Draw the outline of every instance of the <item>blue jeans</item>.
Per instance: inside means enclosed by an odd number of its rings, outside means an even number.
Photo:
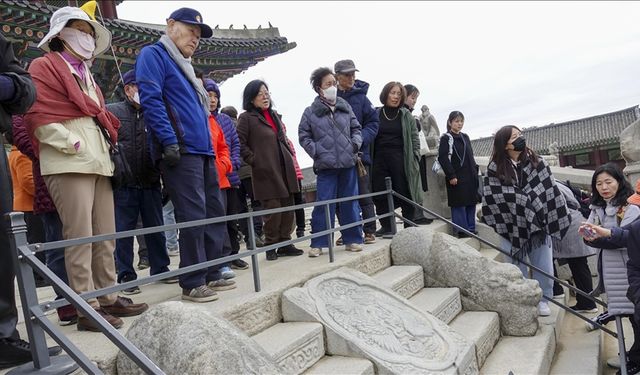
[[[135,229],[139,215],[142,219],[143,228],[163,225],[162,212],[162,200],[160,188],[136,188],[124,187],[114,191],[114,197],[116,228],[117,232]],[[167,254],[164,233],[160,232],[144,235],[150,266],[150,274],[152,275],[168,271],[169,259]],[[137,276],[133,266],[133,236],[116,240],[115,256],[118,274],[118,282],[134,280]]]
[[[551,275],[553,275],[553,263],[551,238],[547,235],[544,242],[541,246],[532,249],[528,256],[524,260]],[[553,279],[547,277],[534,270],[533,273],[533,279],[537,280],[544,296],[551,298],[553,298]],[[529,270],[527,266],[511,258],[511,263],[518,266],[525,278],[529,278]],[[506,251],[511,251],[511,243],[503,237],[501,237],[501,248]]]
[[[182,154],[177,166],[169,167],[161,160],[160,167],[163,174],[163,180],[175,209],[175,219],[179,223],[224,216],[225,212],[219,186],[214,156],[191,154]],[[226,222],[219,223],[181,229],[179,241],[180,247],[180,268],[212,260],[219,259],[222,255],[222,250],[226,229]],[[221,279],[218,265],[180,276],[180,286],[184,289],[191,289],[204,285],[208,282]]]
[[[63,240],[62,229],[62,223],[58,214],[57,211],[41,214],[39,215],[43,223],[45,236],[45,241],[48,242]],[[46,263],[52,272],[68,285],[68,279],[65,265],[64,254],[65,248],[60,249],[50,250],[45,252],[46,259]]]
[[[358,179],[356,167],[347,168],[320,170],[317,173],[317,196],[316,201],[321,201],[358,195]],[[339,214],[339,221],[343,226],[360,220],[360,208],[357,200],[354,200],[340,203]],[[311,221],[312,233],[317,233],[327,229],[325,210],[325,205],[313,207]],[[341,232],[344,244],[359,244],[363,242],[362,225],[343,230]],[[311,243],[311,248],[328,248],[331,236],[320,236],[322,237],[312,238]],[[335,203],[330,206],[330,224],[332,228],[334,227],[335,215]]]
[[[176,224],[174,213],[174,208],[173,204],[170,199],[163,207],[163,219],[164,225]],[[164,232],[166,240],[166,245],[167,249],[174,249],[178,248],[178,229],[168,230]]]
[[[471,232],[475,232],[476,230],[475,225],[476,205],[471,205],[467,206],[451,207],[451,212],[452,222],[465,229]],[[458,231],[455,227],[452,232],[457,233]]]

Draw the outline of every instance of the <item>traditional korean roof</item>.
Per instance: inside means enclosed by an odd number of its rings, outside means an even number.
[[[523,128],[522,133],[526,138],[528,146],[540,154],[548,154],[549,145],[556,141],[560,153],[564,153],[597,147],[619,145],[619,134],[629,125],[640,118],[640,110],[638,106],[634,106],[622,110],[575,120],[559,123],[554,123],[544,126]],[[493,136],[476,139],[471,141],[475,156],[490,156],[493,144]]]
[[[214,31],[214,37],[201,40],[200,45],[193,58],[193,64],[219,83],[245,70],[270,56],[286,52],[296,47],[296,42],[288,42],[286,38],[280,36],[277,28],[270,27],[262,29],[244,29],[221,32]],[[0,21],[2,33],[9,39],[22,42],[20,49],[22,59],[28,61],[43,54],[36,46],[48,31],[50,15],[58,8],[43,3],[21,0],[0,0]],[[122,60],[122,70],[129,70],[142,47],[157,41],[163,33],[164,26],[117,19],[104,19],[104,24],[112,33],[112,46],[117,57]],[[113,57],[107,53],[97,58],[113,62]]]

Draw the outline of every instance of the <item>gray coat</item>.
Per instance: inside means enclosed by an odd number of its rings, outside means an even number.
[[[569,213],[571,217],[571,224],[567,233],[562,240],[553,239],[553,257],[557,259],[562,258],[574,258],[586,256],[591,256],[596,254],[597,250],[592,247],[586,245],[578,232],[580,226],[585,220],[581,213],[577,210],[579,207],[579,203],[571,190],[565,185],[561,183],[556,183],[559,189],[565,197],[567,204]]]
[[[300,144],[314,160],[314,169],[317,170],[354,167],[356,160],[356,155],[362,144],[361,126],[348,103],[338,96],[334,112],[316,96],[312,105],[306,108],[302,116],[298,131]]]
[[[597,285],[592,293],[594,296],[598,296],[603,290],[607,293],[608,307],[609,313],[613,315],[622,314],[633,314],[634,310],[633,305],[626,295],[628,287],[628,282],[626,264],[628,260],[627,248],[621,248],[619,249],[603,249],[599,251],[598,272],[600,277]],[[621,227],[626,225],[632,222],[640,216],[640,207],[631,204],[627,206],[624,215],[619,225],[616,216],[618,208],[608,204],[605,208],[591,206],[592,210],[587,222],[594,223],[606,228]]]

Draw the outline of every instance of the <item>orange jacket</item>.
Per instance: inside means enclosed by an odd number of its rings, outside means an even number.
[[[226,189],[232,187],[227,177],[227,174],[232,172],[233,167],[230,158],[230,153],[221,128],[212,114],[209,117],[209,127],[212,139],[212,143],[216,157],[215,160],[218,174],[218,178],[220,189]]]
[[[27,156],[23,154],[14,146],[12,146],[9,156],[9,165],[11,172],[13,190],[14,194],[13,207],[15,211],[29,212],[33,211],[33,204],[35,187],[34,186],[32,171],[32,162]]]

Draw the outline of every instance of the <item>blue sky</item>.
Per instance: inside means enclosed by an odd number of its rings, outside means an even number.
[[[279,28],[280,34],[297,43],[297,47],[287,53],[270,58],[222,84],[222,105],[241,107],[242,89],[251,79],[262,78],[268,83],[278,110],[283,116],[290,138],[296,143],[300,165],[311,166],[311,160],[297,143],[297,127],[302,113],[315,97],[308,80],[311,71],[320,66],[332,66],[338,60],[351,57],[360,71],[356,77],[370,83],[369,98],[376,106],[380,104],[378,97],[383,85],[391,80],[415,84],[421,92],[416,108],[427,103],[443,130],[449,111],[460,110],[467,116],[464,131],[473,138],[489,136],[502,125],[537,126],[580,118],[626,108],[640,103],[640,31],[636,18],[640,11],[640,2],[423,2],[367,1],[347,2],[275,1],[155,2],[125,1],[117,7],[120,18],[152,23],[163,23],[172,11],[183,6],[198,9],[210,26],[242,28],[245,23],[249,28],[266,27],[268,22]]]

